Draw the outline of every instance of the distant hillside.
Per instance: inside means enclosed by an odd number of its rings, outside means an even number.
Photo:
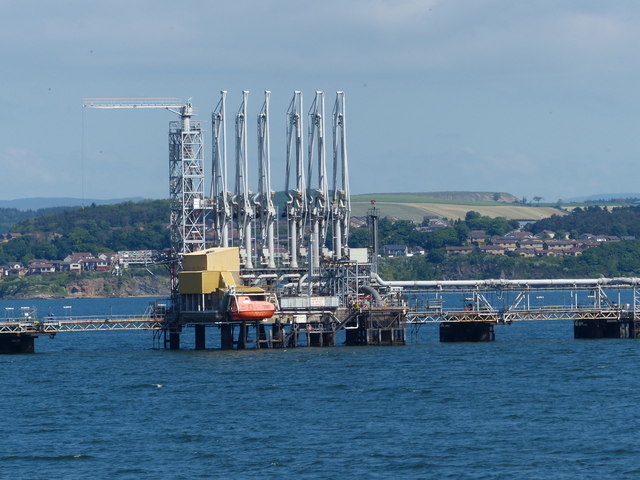
[[[169,200],[147,200],[140,202],[128,202],[112,205],[93,206],[25,219],[13,225],[12,231],[23,235],[0,245],[0,264],[12,261],[26,262],[34,258],[53,260],[60,260],[73,252],[91,252],[95,254],[99,252],[125,250],[161,250],[169,247],[170,243],[168,224],[169,220]]]
[[[546,206],[523,205],[518,203],[518,198],[508,193],[500,192],[459,192],[393,193],[376,193],[352,196],[352,216],[364,216],[374,200],[382,215],[413,221],[422,221],[425,216],[437,216],[452,219],[463,219],[468,211],[473,210],[484,216],[520,220],[537,220],[555,215],[562,215],[566,213],[557,208]]]
[[[520,200],[512,194],[501,192],[478,192],[456,191],[444,191],[442,192],[418,192],[396,193],[374,193],[358,195],[352,195],[352,201],[367,201],[371,200],[400,203],[434,203],[434,201],[461,202],[515,203]]]
[[[144,200],[140,197],[136,197],[113,199],[83,199],[71,197],[35,197],[31,198],[25,198],[10,200],[0,200],[0,208],[12,208],[20,210],[34,210],[57,207],[76,207],[89,206],[93,204],[98,205],[110,205],[130,201],[139,201]]]
[[[16,208],[0,208],[0,233],[6,233],[10,232],[13,226],[22,221],[28,219],[56,213],[61,213],[79,208],[80,207],[53,207],[49,208],[44,208],[36,210],[20,210]]]
[[[628,199],[640,199],[640,193],[607,193],[605,194],[598,194],[586,196],[576,197],[565,200],[568,202],[573,202],[580,203],[587,202],[608,201]]]

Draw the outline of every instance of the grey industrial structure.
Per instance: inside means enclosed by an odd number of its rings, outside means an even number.
[[[378,277],[377,210],[373,205],[367,217],[371,243],[366,251],[348,248],[350,203],[345,96],[342,91],[336,94],[331,117],[332,171],[327,173],[324,93],[318,90],[305,116],[302,92],[295,91],[287,111],[286,171],[284,181],[286,204],[282,213],[277,211],[273,201],[270,142],[270,91],[264,91],[264,100],[257,114],[257,162],[249,162],[249,91],[242,92],[242,100],[235,117],[234,151],[235,185],[231,192],[227,164],[227,91],[223,91],[211,117],[212,146],[209,196],[205,195],[204,140],[200,122],[194,120],[192,103],[171,99],[86,99],[84,107],[123,109],[167,109],[181,117],[169,126],[169,177],[171,250],[166,262],[171,270],[171,303],[154,306],[144,318],[39,320],[33,317],[8,318],[0,328],[0,352],[33,351],[33,337],[66,331],[146,328],[159,332],[155,337],[160,343],[175,349],[180,347],[180,336],[187,326],[195,328],[196,348],[205,348],[206,327],[219,328],[222,348],[320,346],[334,346],[339,332],[348,345],[392,345],[405,343],[407,327],[438,321],[442,341],[493,340],[493,325],[522,320],[562,318],[574,320],[575,337],[640,336],[640,279],[440,281],[388,282]],[[245,320],[231,317],[229,308],[240,291],[276,305],[275,315],[267,319]],[[587,292],[594,301],[585,306],[576,302],[560,309],[531,305],[530,298],[538,289],[562,289],[572,292]],[[207,252],[227,252],[232,247],[236,252],[238,268],[226,267],[229,271],[208,264]],[[513,299],[498,308],[486,298],[491,291]],[[628,303],[610,300],[611,290],[633,292]],[[286,219],[285,241],[279,239],[278,216]],[[257,190],[255,194],[250,190],[250,173],[257,171]],[[462,297],[462,309],[447,302],[456,295]],[[426,295],[411,304],[411,289]],[[192,265],[183,271],[183,262],[188,257]],[[204,259],[194,259],[201,252]]]

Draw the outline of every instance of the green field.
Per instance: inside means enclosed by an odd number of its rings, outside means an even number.
[[[563,215],[567,213],[556,207],[547,205],[525,205],[513,202],[495,201],[489,200],[498,195],[502,198],[516,198],[508,194],[487,192],[442,192],[434,194],[422,193],[391,193],[356,195],[351,196],[352,216],[364,216],[371,207],[371,201],[375,200],[375,205],[380,211],[380,215],[415,221],[422,221],[424,216],[431,215],[452,219],[463,219],[468,211],[476,211],[484,216],[521,220],[537,220],[554,215]],[[449,198],[437,198],[432,195],[441,195]]]

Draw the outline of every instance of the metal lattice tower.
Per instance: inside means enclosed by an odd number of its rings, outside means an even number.
[[[181,256],[185,253],[205,249],[204,192],[203,145],[202,131],[198,122],[192,121],[193,108],[190,102],[184,102],[174,98],[164,99],[118,99],[85,99],[83,106],[88,108],[111,109],[166,109],[180,116],[180,121],[170,123],[169,136],[169,186],[171,215],[170,219],[171,231],[171,257],[170,262],[172,274],[172,296],[177,292],[177,273]]]
[[[183,107],[180,122],[171,122],[169,134],[169,167],[170,173],[169,182],[170,186],[171,234],[172,251],[181,254],[205,249],[204,180],[203,138],[199,123],[191,122],[192,106],[188,104]]]

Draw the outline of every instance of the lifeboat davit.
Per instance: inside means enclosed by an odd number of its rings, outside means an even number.
[[[230,317],[235,320],[255,320],[271,318],[275,311],[275,305],[270,302],[262,300],[253,300],[248,296],[237,296],[232,299],[230,310]]]

